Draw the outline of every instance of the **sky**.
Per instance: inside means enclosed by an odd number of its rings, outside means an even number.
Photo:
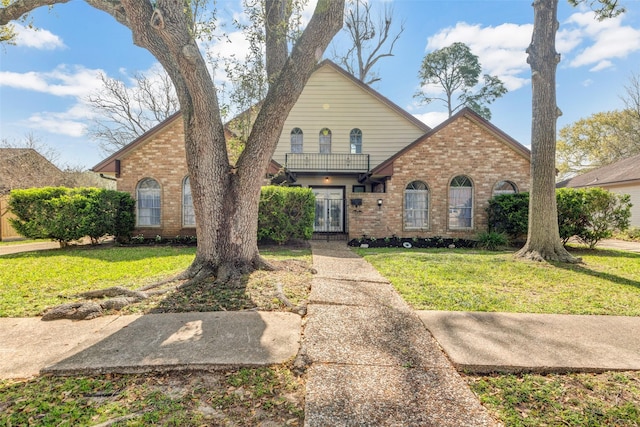
[[[152,70],[159,65],[152,55],[133,44],[130,31],[108,15],[90,7],[84,2],[75,0],[49,10],[43,7],[32,15],[37,32],[16,24],[18,35],[15,46],[0,47],[0,139],[19,144],[30,134],[59,153],[58,166],[90,169],[108,156],[87,133],[94,115],[85,99],[100,89],[100,73],[129,82],[133,74]],[[422,60],[426,54],[458,42],[466,43],[481,62],[484,74],[497,75],[510,91],[491,105],[492,123],[524,145],[530,148],[531,116],[531,82],[526,50],[531,40],[534,11],[529,0],[370,0],[374,11],[392,7],[396,29],[403,23],[404,28],[391,57],[381,59],[375,70],[381,80],[372,87],[416,117],[433,127],[447,118],[446,106],[437,102],[421,106],[413,95],[421,89],[418,74]],[[562,56],[557,69],[557,101],[563,114],[558,121],[558,129],[598,112],[622,109],[625,89],[632,74],[640,75],[640,0],[620,0],[628,11],[619,17],[598,22],[588,8],[570,6],[566,0],[560,0],[558,15],[560,24],[555,47]],[[227,22],[241,15],[239,0],[217,0],[220,20]],[[207,47],[225,55],[243,51],[247,46],[237,34],[229,34],[231,42]],[[338,48],[348,42],[342,32],[334,40]],[[306,10],[307,18],[314,7],[311,3]],[[324,56],[331,59],[331,47]]]

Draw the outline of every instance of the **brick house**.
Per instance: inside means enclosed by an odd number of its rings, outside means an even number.
[[[315,232],[345,234],[352,238],[366,235],[376,237],[396,235],[403,237],[423,236],[472,237],[486,229],[485,207],[495,192],[528,191],[530,176],[530,151],[467,108],[432,130],[401,108],[330,61],[323,61],[312,75],[286,121],[267,175],[278,175],[286,184],[311,188],[316,196]],[[94,167],[93,171],[116,176],[118,190],[130,192],[138,202],[136,232],[149,236],[193,235],[195,224],[184,152],[182,118],[176,114]]]
[[[8,211],[8,196],[11,190],[39,187],[68,185],[68,178],[62,171],[34,149],[30,148],[0,148],[0,240],[13,240],[23,238],[12,228],[8,220],[13,216]]]

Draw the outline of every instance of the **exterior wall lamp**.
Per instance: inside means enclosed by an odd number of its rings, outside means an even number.
[[[377,199],[377,204],[379,209],[380,209],[383,203],[383,199]]]
[[[326,175],[324,179],[326,184],[327,183],[329,182],[329,177],[327,176]]]

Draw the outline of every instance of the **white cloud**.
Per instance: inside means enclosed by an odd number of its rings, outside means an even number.
[[[65,118],[66,114],[64,113],[54,113],[45,112],[32,115],[28,120],[28,127],[37,131],[47,132],[57,134],[73,137],[81,137],[86,133],[87,125],[80,121],[68,119]]]
[[[493,27],[483,27],[477,24],[469,24],[465,22],[459,22],[455,26],[443,29],[428,39],[426,50],[430,52],[450,45],[456,42],[464,42],[476,56],[477,55],[485,73],[498,76],[505,84],[508,90],[515,90],[523,86],[529,81],[527,77],[520,76],[521,73],[528,71],[529,67],[526,61],[527,56],[526,49],[531,42],[532,24],[519,25],[508,23]]]
[[[66,47],[61,38],[47,30],[41,29],[36,29],[23,26],[18,23],[13,23],[14,30],[16,34],[15,42],[17,46],[26,47],[44,50],[53,50]]]
[[[582,48],[569,63],[569,67],[577,67],[594,65],[590,71],[598,71],[613,66],[611,59],[627,57],[630,53],[640,51],[640,29],[636,29],[630,26],[623,25],[623,15],[613,18],[598,21],[593,11],[572,14],[564,24],[574,28],[581,33],[584,41],[589,41],[589,46]]]
[[[26,90],[45,93],[57,96],[70,96],[81,97],[87,95],[100,87],[100,81],[98,77],[101,70],[89,69],[79,66],[75,66],[71,68],[61,65],[51,71],[45,72],[37,72],[35,71],[23,73],[0,71],[0,85]]]
[[[435,127],[441,123],[448,119],[448,112],[428,112],[426,113],[418,114],[414,114],[414,117],[431,127]]]

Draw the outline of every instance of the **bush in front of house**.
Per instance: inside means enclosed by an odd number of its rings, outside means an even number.
[[[315,198],[311,189],[298,187],[267,186],[262,188],[261,193],[258,218],[258,240],[262,242],[272,241],[278,244],[283,244],[292,239],[302,239],[307,240],[312,237],[315,217]]]
[[[622,231],[628,229],[631,213],[630,196],[613,193],[597,187],[579,189],[571,188],[564,188],[556,190],[556,197],[558,212],[558,220],[560,237],[565,245],[574,236],[592,249],[601,240],[612,236],[615,231]],[[528,193],[498,195],[490,201],[487,209],[489,232],[504,232],[513,240],[518,240],[526,236],[528,223]]]
[[[28,238],[47,238],[59,241],[64,246],[69,242],[89,236],[94,244],[104,235],[114,235],[118,241],[129,239],[135,223],[134,208],[136,203],[129,194],[112,190],[89,188],[46,187],[11,191],[9,202],[9,209],[17,217],[10,220],[13,227],[21,235]]]
[[[489,207],[487,208],[488,220],[488,233],[504,233],[513,241],[525,241],[528,229],[528,219],[529,193],[517,193],[515,194],[504,194],[496,196],[489,201]]]
[[[351,239],[348,243],[349,246],[355,247],[378,248],[393,247],[410,249],[411,248],[447,248],[451,249],[458,248],[471,248],[475,247],[477,242],[473,240],[437,236],[431,237],[418,237],[404,238],[396,236],[386,237],[380,238],[365,236],[359,238]]]

